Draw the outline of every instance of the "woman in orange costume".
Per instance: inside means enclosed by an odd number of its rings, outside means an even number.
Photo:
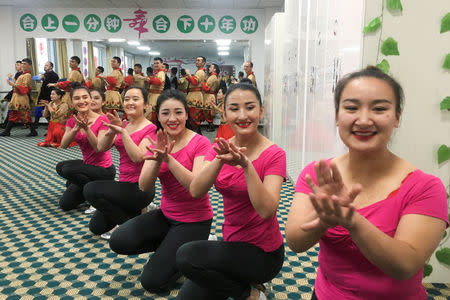
[[[224,120],[223,116],[223,112],[224,108],[223,109],[224,91],[226,94],[226,90],[219,89],[217,93],[217,99],[218,103],[217,106],[211,98],[210,100],[210,104],[215,111],[221,115],[221,123],[218,128],[217,134],[216,135],[216,139],[221,137],[227,140],[234,136],[234,133],[229,124]]]
[[[69,108],[67,103],[62,101],[62,99],[65,93],[63,90],[57,89],[53,89],[50,95],[51,102],[45,103],[45,107],[43,115],[46,118],[50,117],[47,134],[45,141],[37,143],[37,146],[44,147],[48,146],[51,147],[59,147],[65,130],[65,124],[69,116]],[[69,145],[74,146],[77,144],[74,142]]]

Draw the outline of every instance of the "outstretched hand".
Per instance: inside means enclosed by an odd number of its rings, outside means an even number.
[[[249,158],[243,153],[247,150],[246,147],[238,147],[231,142],[227,141],[223,138],[217,138],[216,141],[218,148],[214,147],[214,149],[218,154],[216,158],[229,165],[235,166],[239,165],[243,168],[247,167],[249,163]]]
[[[106,115],[110,123],[110,124],[115,125],[121,127],[122,127],[122,123],[121,119],[118,114],[116,110],[113,110],[113,113],[108,112]]]
[[[175,143],[175,141],[170,141],[168,134],[163,130],[159,130],[156,137],[156,141],[155,141],[150,137],[148,136],[147,138],[151,143],[153,146],[153,148],[147,147],[147,149],[154,155],[150,156],[145,156],[144,159],[147,160],[154,160],[159,162],[163,161],[167,163],[169,158],[169,154],[172,150]]]
[[[89,121],[86,114],[81,114],[81,113],[76,116],[73,116],[76,121],[76,127],[77,125],[79,129],[87,130],[91,124],[93,122],[89,122]]]
[[[312,192],[308,195],[318,217],[313,220],[302,225],[301,228],[306,231],[322,228],[331,228],[339,225],[349,229],[354,223],[355,206],[353,204],[356,197],[361,191],[362,188],[360,184],[355,184],[349,191],[344,184],[340,173],[335,163],[332,161],[328,167],[325,160],[321,160],[314,165],[317,181],[317,186],[309,175],[306,176],[306,180]]]

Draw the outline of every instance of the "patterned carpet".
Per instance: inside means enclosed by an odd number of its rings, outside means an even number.
[[[83,214],[86,205],[68,213],[62,212],[58,207],[58,199],[64,188],[64,181],[54,171],[56,163],[62,160],[82,158],[78,147],[64,150],[58,149],[36,147],[36,143],[43,140],[44,130],[39,129],[40,137],[25,138],[28,130],[14,127],[11,138],[0,137],[0,299],[174,299],[181,284],[181,279],[176,288],[170,292],[155,295],[143,290],[139,281],[140,273],[150,254],[131,256],[117,255],[109,249],[107,242],[89,232],[88,227],[90,216]],[[318,247],[302,255],[298,255],[287,249],[284,266],[279,275],[272,281],[271,288],[267,295],[269,299],[310,299],[318,261],[317,256]],[[293,185],[287,181],[283,186],[278,215],[282,232],[293,194]],[[221,196],[213,189],[210,194],[215,214],[212,230],[220,239],[221,235],[220,227],[223,220]],[[450,299],[450,285],[440,284],[426,284],[429,299]],[[114,149],[113,154],[114,163],[118,167],[118,154]],[[155,203],[159,201],[159,187]]]

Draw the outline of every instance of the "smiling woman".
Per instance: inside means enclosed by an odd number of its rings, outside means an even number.
[[[338,82],[335,94],[336,121],[341,139],[348,146],[348,153],[338,157],[311,163],[301,172],[296,185],[294,198],[286,226],[286,239],[290,248],[296,252],[303,252],[320,242],[319,268],[315,284],[314,299],[426,299],[427,295],[421,283],[424,265],[437,246],[448,223],[446,192],[442,183],[437,177],[424,173],[408,162],[392,153],[387,147],[393,131],[398,125],[402,110],[403,98],[402,88],[394,79],[377,68],[369,67],[363,70],[349,74]]]

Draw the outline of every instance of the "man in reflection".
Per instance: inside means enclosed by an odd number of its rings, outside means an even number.
[[[146,118],[155,124],[156,118],[156,102],[159,95],[163,92],[166,78],[165,69],[162,58],[158,57],[154,57],[153,74],[147,78],[149,85],[148,106],[146,112]]]
[[[208,123],[207,131],[210,132],[214,131],[213,120],[214,118],[210,102],[216,103],[216,95],[219,88],[219,81],[217,76],[220,72],[218,64],[211,64],[208,70],[209,76],[207,80],[202,85],[202,90],[204,94],[203,105],[202,104],[203,114],[203,120],[206,120]]]
[[[171,89],[171,81],[167,74],[170,70],[170,68],[169,64],[165,63],[164,62],[165,72],[165,77],[164,90]]]
[[[16,60],[15,67],[16,72],[14,76],[14,78],[10,72],[7,77],[7,82],[9,85],[8,81],[15,82],[22,73],[22,61],[18,60],[17,62]],[[14,90],[14,88],[12,88],[12,90],[6,95],[2,101],[3,102],[8,102],[11,100]],[[4,121],[0,126],[2,128],[6,128],[6,126],[8,122],[9,110],[8,113],[5,118]]]
[[[71,70],[67,78],[60,79],[57,83],[51,83],[46,86],[51,87],[57,87],[65,91],[65,93],[62,99],[63,102],[68,103],[70,107],[70,92],[72,88],[72,84],[77,83],[84,84],[84,77],[80,70],[79,65],[81,61],[78,56],[72,56],[69,61],[69,65]]]
[[[104,69],[102,66],[98,66],[95,70],[95,76],[92,80],[92,88],[95,89],[99,89],[104,92],[106,91],[106,83],[104,79]]]
[[[134,66],[133,85],[138,86],[142,88],[145,88],[145,76],[142,72],[142,65],[137,63]]]
[[[187,100],[189,109],[189,113],[195,125],[200,132],[200,124],[203,118],[203,97],[202,86],[206,79],[206,73],[204,67],[206,63],[206,58],[203,56],[198,56],[195,63],[197,68],[197,70],[194,75],[191,75],[189,70],[186,68],[187,78],[190,84],[188,91]]]
[[[42,117],[42,113],[44,109],[46,104],[50,102],[50,94],[54,87],[52,86],[48,86],[49,84],[53,84],[58,82],[59,78],[58,74],[53,70],[54,65],[51,61],[47,61],[44,66],[45,73],[39,75],[33,76],[33,80],[43,80],[37,100],[38,104],[35,108],[34,114],[35,118],[34,122],[36,127],[38,126],[40,118]]]
[[[255,76],[253,72],[253,63],[251,61],[247,61],[244,65],[244,70],[247,76],[247,78],[251,80],[253,85],[256,87],[257,87],[256,80]]]
[[[32,123],[29,110],[30,110],[30,105],[29,96],[32,89],[32,78],[31,73],[32,61],[28,58],[24,58],[22,61],[22,74],[18,77],[16,81],[8,80],[8,84],[14,88],[13,94],[9,106],[9,111],[8,122],[4,131],[0,135],[1,136],[10,136],[10,132],[15,124],[21,122],[30,125],[30,133],[26,136],[37,136],[37,132],[34,127],[34,124]]]
[[[121,63],[121,59],[115,55],[111,60],[111,66],[113,70],[105,79],[107,84],[105,95],[106,100],[105,103],[105,108],[107,112],[111,112],[114,110],[121,110],[122,106],[122,99],[119,90],[121,88],[124,81],[124,77],[122,71],[120,67]]]

